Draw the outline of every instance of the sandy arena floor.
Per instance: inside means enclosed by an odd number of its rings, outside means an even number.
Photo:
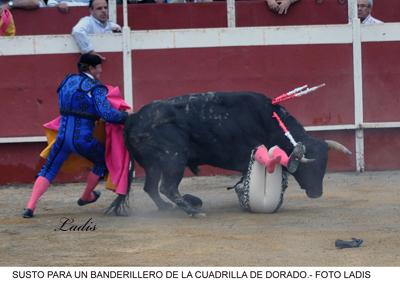
[[[235,184],[239,177],[207,177],[185,178],[181,185],[181,193],[191,193],[202,198],[207,218],[192,218],[177,210],[160,213],[142,189],[143,181],[135,183],[131,199],[132,215],[128,217],[116,217],[104,215],[103,211],[116,195],[105,190],[96,204],[80,207],[76,203],[84,184],[53,185],[39,203],[34,219],[22,219],[20,214],[31,192],[31,185],[0,187],[0,266],[201,266],[400,266],[400,171],[358,174],[352,173],[326,174],[324,196],[315,200],[308,199],[291,177],[283,206],[277,214],[255,214],[241,211],[234,190],[227,191],[226,187]],[[81,225],[90,220],[88,224],[95,231],[57,231],[64,217],[74,220],[74,225]],[[335,239],[349,239],[353,237],[361,238],[365,241],[360,248],[337,250],[334,245]]]

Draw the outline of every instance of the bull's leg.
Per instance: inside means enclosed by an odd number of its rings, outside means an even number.
[[[158,187],[160,180],[161,174],[161,170],[157,168],[148,168],[144,171],[146,171],[146,177],[144,187],[145,192],[149,193],[148,194],[157,206],[159,210],[163,210],[172,208],[172,204],[169,203],[163,200],[160,196]]]
[[[194,207],[181,196],[179,192],[178,187],[183,177],[184,170],[184,166],[180,166],[179,168],[167,168],[163,170],[160,191],[163,194],[188,214],[193,216],[204,215],[199,208]]]

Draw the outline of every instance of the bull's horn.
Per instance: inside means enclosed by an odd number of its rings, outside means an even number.
[[[302,163],[310,163],[316,160],[314,159],[310,159],[303,157],[300,159],[301,164]]]
[[[347,155],[351,155],[353,153],[350,150],[340,143],[336,141],[332,140],[325,140],[325,141],[330,149],[334,149]]]

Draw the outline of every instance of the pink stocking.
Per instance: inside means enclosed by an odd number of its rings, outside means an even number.
[[[92,172],[90,172],[87,178],[87,184],[85,189],[82,195],[81,194],[81,199],[85,201],[92,201],[94,198],[95,200],[95,195],[93,193],[94,188],[96,187],[100,179],[100,177],[96,175]]]
[[[286,167],[288,166],[289,157],[287,156],[286,152],[281,149],[280,147],[276,146],[275,146],[270,149],[270,153],[272,158],[278,157],[282,158],[280,160],[280,164]]]
[[[29,201],[27,204],[26,209],[29,209],[34,210],[36,207],[36,205],[41,196],[45,193],[48,188],[50,184],[49,180],[47,178],[40,176],[38,176],[34,184],[30,200]]]
[[[267,148],[263,145],[262,145],[257,148],[257,149],[254,156],[255,156],[255,160],[262,164],[266,166],[269,173],[273,173],[275,171],[275,167],[281,160],[281,156],[270,156],[270,155]]]

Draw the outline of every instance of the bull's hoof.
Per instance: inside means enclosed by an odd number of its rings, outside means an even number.
[[[175,202],[178,207],[186,212],[188,215],[193,216],[198,215],[196,214],[202,213],[200,209],[193,206],[192,205],[191,203],[184,199],[184,197],[178,197],[180,198],[176,198]],[[197,199],[199,198],[195,197],[193,198],[197,198]]]
[[[200,209],[196,208],[189,205],[189,206],[184,208],[184,211],[190,216],[194,218],[206,217],[205,216],[207,215]]]
[[[198,212],[198,213],[191,214],[192,217],[195,218],[205,218],[207,216],[206,213],[202,212]]]
[[[183,199],[191,205],[192,207],[200,209],[202,207],[203,203],[201,199],[193,195],[189,194],[185,194],[184,196],[183,194]]]

